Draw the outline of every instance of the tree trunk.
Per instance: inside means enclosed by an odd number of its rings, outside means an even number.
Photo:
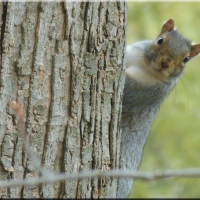
[[[11,106],[12,101],[22,102],[25,114],[23,119],[26,125],[26,130],[30,146],[46,169],[56,173],[63,172],[75,172],[96,169],[104,170],[118,168],[119,164],[121,135],[119,127],[124,79],[123,71],[124,67],[125,33],[127,6],[122,2],[98,2],[94,3],[72,2],[61,2],[49,3],[33,2],[7,3],[0,3],[0,12],[2,17],[0,22],[1,32],[0,98],[0,179],[18,179],[40,176],[34,164],[22,146],[22,140],[16,128],[17,120]],[[0,188],[0,196],[4,198],[56,197],[65,198],[81,198],[116,197],[117,179],[107,178],[89,180],[69,181],[31,186],[22,186],[7,188]]]

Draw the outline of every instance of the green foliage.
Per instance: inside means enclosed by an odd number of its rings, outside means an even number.
[[[159,169],[171,169],[196,168],[200,166],[199,151],[200,153],[200,65],[199,67],[200,57],[198,56],[188,63],[184,74],[179,82],[171,93],[163,103],[149,135],[145,146],[143,156],[139,170],[152,171]],[[193,2],[149,2],[129,2],[128,24],[127,35],[127,44],[140,40],[147,39],[154,39],[160,32],[162,24],[170,18],[173,18],[176,26],[180,33],[193,42],[200,43],[200,11],[200,3],[196,2],[192,3]],[[173,197],[185,198],[198,197],[200,196],[200,188],[199,184],[200,179],[190,178],[172,178],[157,181],[147,182],[136,180],[130,197],[168,198]]]

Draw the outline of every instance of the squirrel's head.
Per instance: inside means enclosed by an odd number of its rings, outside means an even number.
[[[184,69],[187,62],[200,53],[200,44],[194,45],[192,45],[190,41],[181,35],[178,31],[174,29],[174,21],[170,18],[162,27],[161,31],[157,38],[145,49],[145,54],[147,58],[147,60],[155,73],[160,78],[166,81],[173,77],[177,77],[180,76]]]

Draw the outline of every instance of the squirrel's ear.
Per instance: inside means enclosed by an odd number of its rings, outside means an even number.
[[[198,45],[192,45],[191,47],[190,58],[192,58],[196,56],[200,53],[200,44],[196,44]]]
[[[159,35],[163,34],[164,33],[169,32],[174,30],[174,20],[173,19],[169,19],[162,27],[161,32]]]

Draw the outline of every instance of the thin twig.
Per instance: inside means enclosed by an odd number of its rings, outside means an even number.
[[[53,173],[49,171],[42,166],[40,161],[33,151],[30,146],[27,138],[26,127],[24,121],[23,122],[24,113],[22,104],[19,103],[14,101],[12,104],[12,108],[15,112],[16,115],[18,119],[17,128],[22,139],[23,145],[26,152],[30,157],[31,160],[37,170],[43,175],[48,176],[52,174],[53,176]]]
[[[125,171],[121,170],[117,170],[99,171],[97,170],[80,172],[67,173],[53,174],[44,177],[44,176],[36,178],[17,179],[11,180],[4,180],[0,181],[0,188],[5,187],[21,186],[28,185],[35,185],[43,183],[51,183],[59,181],[70,180],[86,179],[97,178],[101,177],[102,178],[110,177],[117,178],[130,178],[139,179],[147,181],[151,181],[151,180],[168,178],[177,177],[183,178],[186,177],[190,178],[193,177],[199,178],[200,176],[200,169],[188,168],[190,169],[172,170],[161,171],[149,172],[133,171],[127,170]]]

